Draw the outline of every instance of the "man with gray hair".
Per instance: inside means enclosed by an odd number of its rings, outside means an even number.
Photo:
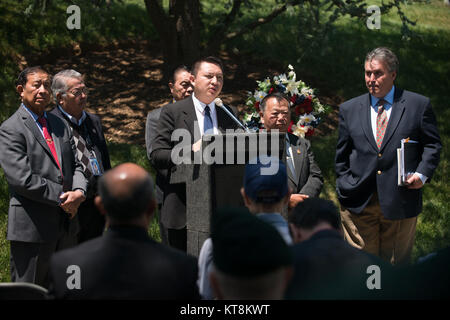
[[[82,163],[84,172],[89,181],[88,189],[86,193],[86,201],[80,205],[78,212],[78,216],[80,224],[80,231],[78,235],[78,242],[82,242],[96,237],[101,235],[103,231],[105,223],[104,218],[99,212],[94,204],[94,200],[96,193],[96,184],[99,177],[107,170],[111,168],[109,155],[100,119],[95,115],[84,110],[86,106],[88,90],[80,73],[74,70],[69,69],[58,72],[53,78],[52,89],[54,98],[57,105],[51,112],[53,114],[67,121],[73,134],[77,150],[77,158]]]
[[[342,104],[339,113],[339,134],[335,158],[336,188],[341,207],[342,224],[346,240],[356,247],[378,256],[394,264],[409,263],[412,248],[414,243],[417,216],[422,210],[422,188],[425,183],[429,182],[438,164],[442,147],[435,118],[429,98],[402,89],[393,85],[398,73],[398,59],[391,50],[381,47],[368,53],[365,60],[365,80],[369,93],[352,99]],[[397,149],[401,147],[404,138],[410,151],[405,161],[411,169],[404,184],[398,181],[398,168]]]

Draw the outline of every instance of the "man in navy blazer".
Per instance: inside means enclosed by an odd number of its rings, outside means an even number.
[[[350,243],[395,264],[408,263],[414,242],[417,215],[422,211],[422,188],[425,183],[429,182],[439,162],[441,144],[436,121],[429,98],[399,88],[394,85],[398,70],[398,59],[392,51],[386,48],[377,48],[367,54],[365,61],[365,80],[369,93],[349,100],[340,106],[339,119],[339,133],[335,161],[335,168],[337,177],[336,188],[341,207],[342,223],[346,239]],[[417,165],[415,171],[409,175],[405,186],[398,186],[397,148],[400,148],[401,140],[408,138],[418,142],[417,153],[409,160]]]

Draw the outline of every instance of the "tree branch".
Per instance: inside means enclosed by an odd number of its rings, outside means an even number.
[[[298,5],[304,1],[299,0],[295,0],[293,1],[288,1],[280,7],[276,8],[269,14],[265,17],[259,18],[252,22],[246,25],[239,30],[238,31],[229,33],[225,35],[225,41],[235,38],[251,31],[261,25],[266,24],[270,22],[286,10],[289,5],[294,6]]]

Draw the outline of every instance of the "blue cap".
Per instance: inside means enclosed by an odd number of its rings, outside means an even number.
[[[247,196],[256,202],[269,203],[274,203],[278,202],[288,194],[288,186],[286,170],[286,165],[277,158],[273,157],[261,156],[256,159],[256,163],[254,165],[255,159],[245,166],[244,181],[244,189]]]

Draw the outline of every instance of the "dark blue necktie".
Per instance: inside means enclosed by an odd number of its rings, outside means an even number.
[[[212,134],[213,132],[213,124],[210,112],[210,109],[208,105],[207,104],[205,108],[204,123],[204,134]]]

